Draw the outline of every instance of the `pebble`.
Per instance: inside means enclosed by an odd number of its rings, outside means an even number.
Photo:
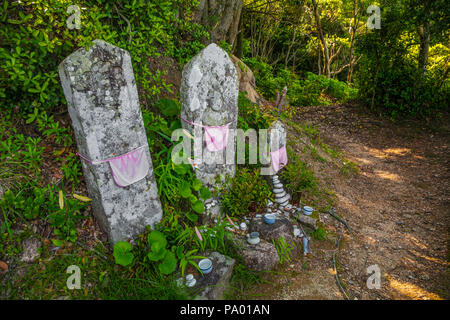
[[[284,191],[280,193],[275,193],[275,201],[277,202],[278,199],[283,198],[287,195],[285,191]]]
[[[286,192],[282,189],[284,188],[274,188],[273,191],[274,194],[280,194]]]
[[[186,284],[188,287],[192,287],[196,284],[196,280],[192,274],[188,274],[186,277]]]

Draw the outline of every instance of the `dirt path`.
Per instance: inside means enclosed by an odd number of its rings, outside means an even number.
[[[354,234],[345,233],[338,256],[339,275],[349,299],[449,299],[448,255],[450,190],[449,185],[449,128],[442,128],[437,131],[431,131],[419,122],[395,123],[377,117],[350,105],[305,108],[296,115],[296,122],[306,122],[320,130],[322,140],[331,147],[339,149],[345,157],[356,164],[357,172],[344,176],[337,167],[329,164],[312,165],[321,185],[335,193],[337,198],[336,212],[347,221]],[[285,268],[286,274],[275,281],[278,291],[264,298],[285,299],[344,299],[337,286],[330,263],[334,241],[316,242],[313,248],[314,256]],[[371,289],[367,288],[367,267],[377,265],[381,274],[381,289]],[[328,229],[339,233],[343,227],[328,215],[321,213],[320,218]],[[309,272],[298,265],[310,263]]]

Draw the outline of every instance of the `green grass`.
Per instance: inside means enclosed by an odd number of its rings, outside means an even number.
[[[164,277],[157,273],[153,265],[148,262],[142,261],[129,268],[125,268],[115,264],[109,249],[100,242],[91,250],[83,245],[67,243],[57,251],[53,250],[55,246],[49,241],[44,241],[39,259],[29,265],[19,261],[21,241],[30,235],[30,231],[24,230],[18,238],[2,235],[2,246],[1,257],[7,250],[8,258],[13,261],[9,269],[22,270],[18,272],[11,272],[15,275],[9,279],[4,278],[0,280],[0,298],[5,299],[130,299],[185,299],[189,297],[188,293],[177,287],[175,282],[176,274]],[[72,265],[77,265],[81,271],[81,289],[68,290],[66,282],[70,274],[66,273],[67,268]],[[139,256],[147,253],[142,245],[137,245],[134,253]],[[20,273],[25,273],[21,278]]]
[[[353,162],[349,160],[343,160],[342,162],[342,166],[340,169],[340,173],[346,176],[350,176],[352,174],[358,173],[359,170],[356,164],[356,163]]]
[[[257,297],[254,295],[249,295],[250,290],[254,288],[258,285],[269,282],[263,279],[264,272],[259,272],[249,269],[242,264],[236,262],[236,265],[234,266],[229,288],[224,296],[225,299],[234,300],[243,300],[248,299],[252,297]]]

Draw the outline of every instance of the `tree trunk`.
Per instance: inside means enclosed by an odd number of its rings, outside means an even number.
[[[317,3],[315,0],[312,0],[313,5],[313,9],[316,26],[318,35],[322,45],[322,49],[324,58],[324,66],[326,69],[326,74],[328,79],[329,79],[331,74],[330,67],[329,50],[324,37],[322,29],[321,24],[320,16]]]
[[[243,0],[200,0],[197,9],[194,13],[194,22],[204,26],[210,31],[210,38],[209,43],[213,42],[218,43],[224,40],[233,46],[235,42],[238,32],[243,3]]]
[[[241,17],[239,20],[239,24],[236,42],[235,51],[235,55],[240,59],[242,59],[243,53],[243,31],[242,14],[241,12]]]
[[[429,51],[430,39],[430,23],[431,22],[427,21],[423,25],[418,28],[418,32],[420,40],[420,45],[418,61],[418,65],[420,70],[421,70],[425,73],[427,68]]]
[[[350,83],[352,79],[353,74],[354,62],[353,54],[354,52],[354,41],[356,33],[359,20],[358,18],[357,20],[357,1],[353,0],[353,10],[352,8],[353,19],[350,28],[350,43],[349,64],[349,69],[347,75],[347,83]]]

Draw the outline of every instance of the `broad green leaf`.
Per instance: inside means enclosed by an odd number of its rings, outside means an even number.
[[[196,196],[194,194],[190,194],[192,195],[189,197],[189,201],[190,200],[192,204],[196,202],[198,200]]]
[[[147,254],[148,258],[152,261],[158,261],[163,259],[167,252],[167,250],[162,246],[161,242],[154,242],[151,247],[151,249],[152,251]]]
[[[180,195],[184,198],[189,198],[191,195],[191,188],[189,183],[185,181],[184,181],[179,185],[179,189]]]
[[[202,184],[200,180],[196,178],[193,182],[192,185],[193,189],[196,191],[200,190],[200,189],[202,186]]]
[[[202,201],[198,200],[192,205],[193,210],[196,212],[200,214],[204,212],[205,208],[204,203]]]
[[[189,220],[195,223],[196,221],[197,223],[198,217],[196,214],[192,213],[187,213],[186,216]]]
[[[154,230],[149,234],[147,238],[148,242],[150,245],[151,247],[155,242],[159,242],[161,245],[161,247],[165,248],[167,244],[167,242],[166,238],[162,232]]]
[[[60,246],[59,247],[63,245],[63,241],[61,240],[56,239],[52,239],[52,243],[56,246]]]
[[[211,198],[212,194],[211,196],[211,191],[207,188],[206,187],[202,187],[200,190],[200,196],[203,200],[207,200],[207,199]]]
[[[132,247],[131,244],[125,241],[119,241],[121,242],[117,242],[114,246],[113,254],[116,263],[123,266],[127,266],[133,262],[134,256],[131,252]]]
[[[161,264],[158,266],[161,273],[167,275],[175,271],[177,262],[177,260],[174,253],[169,251],[168,251],[163,260]]]
[[[179,246],[178,248],[177,246],[176,253],[178,258],[181,259],[184,255],[184,246]]]
[[[186,174],[188,172],[188,168],[186,166],[182,165],[174,165],[174,171],[179,174],[182,175]]]

